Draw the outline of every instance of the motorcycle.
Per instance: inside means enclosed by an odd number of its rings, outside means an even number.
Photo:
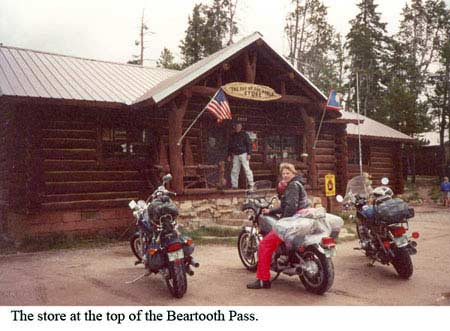
[[[298,276],[306,289],[315,294],[322,295],[331,288],[334,280],[334,267],[331,258],[336,255],[334,238],[339,234],[335,232],[332,236],[327,236],[325,232],[308,235],[296,235],[290,244],[283,242],[272,256],[271,270],[277,274],[271,281],[275,281],[281,273],[290,276]],[[242,209],[247,215],[251,225],[243,226],[238,238],[237,246],[240,259],[247,270],[256,272],[258,260],[258,246],[261,241],[279,222],[278,218],[261,214],[263,209],[272,207],[277,198],[260,194],[272,186],[270,181],[259,181],[254,184],[254,189],[247,192],[247,199]]]
[[[338,202],[343,203],[344,210],[348,210],[353,208],[356,212],[356,218],[352,213],[350,217],[356,224],[356,230],[360,245],[361,246],[355,249],[362,250],[371,261],[371,266],[377,261],[385,265],[392,264],[399,276],[404,279],[409,279],[413,273],[413,264],[410,256],[417,254],[417,242],[411,239],[419,238],[419,232],[412,232],[411,237],[406,233],[409,229],[408,219],[414,217],[414,209],[409,207],[407,203],[400,199],[394,197],[392,189],[388,187],[389,179],[385,177],[381,180],[382,185],[373,189],[367,176],[356,176],[348,182],[345,197],[338,195],[336,198]]]
[[[134,282],[145,276],[160,273],[163,277],[170,292],[175,298],[181,298],[186,293],[187,287],[187,281],[186,274],[192,276],[194,273],[190,266],[197,268],[200,265],[193,259],[192,254],[194,250],[194,245],[191,238],[181,235],[177,230],[178,226],[176,220],[178,213],[177,208],[170,198],[177,194],[169,191],[164,187],[173,177],[169,174],[164,176],[162,185],[158,187],[146,201],[141,200],[136,203],[134,200],[129,203],[129,207],[133,210],[133,215],[136,220],[136,224],[138,231],[133,237],[130,242],[131,247],[134,254],[137,258],[135,265],[143,263],[146,270],[146,274],[128,283]]]

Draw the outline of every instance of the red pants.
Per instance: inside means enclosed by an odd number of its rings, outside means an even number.
[[[272,256],[278,247],[283,241],[276,234],[273,229],[269,234],[267,234],[259,244],[258,253],[257,278],[260,280],[266,281],[270,280],[270,268]]]

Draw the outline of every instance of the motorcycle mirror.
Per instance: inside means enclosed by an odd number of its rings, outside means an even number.
[[[137,204],[133,199],[132,201],[130,201],[128,205],[130,209],[134,210],[136,208]]]
[[[170,174],[168,174],[163,177],[163,182],[164,184],[170,182],[172,179],[172,175]]]
[[[337,202],[342,203],[344,199],[342,196],[343,195],[337,195],[336,198]]]
[[[381,179],[381,183],[384,185],[388,185],[389,183],[389,179],[386,177],[384,177]]]
[[[141,200],[140,199],[137,203],[137,206],[141,209],[145,209],[147,207],[145,201]]]

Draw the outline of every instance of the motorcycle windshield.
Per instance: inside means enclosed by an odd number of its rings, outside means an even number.
[[[367,177],[363,176],[357,176],[353,178],[347,183],[347,185],[346,194],[344,200],[344,202],[351,200],[352,196],[354,196],[358,195],[362,197],[368,198],[372,193],[373,192],[373,188],[371,186],[371,182]]]

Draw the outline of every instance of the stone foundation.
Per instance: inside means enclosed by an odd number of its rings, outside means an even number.
[[[123,231],[127,228],[133,229],[135,220],[129,207],[115,208],[92,210],[46,211],[28,215],[8,212],[6,216],[6,234],[17,241],[27,237],[43,237],[57,233],[77,233],[82,234]],[[237,197],[228,197],[175,201],[175,203],[179,209],[178,223],[182,226],[189,229],[196,229],[202,226],[241,226],[247,223],[247,215],[240,210],[247,199],[243,196]],[[313,206],[323,205],[326,200],[319,198],[310,198]]]

